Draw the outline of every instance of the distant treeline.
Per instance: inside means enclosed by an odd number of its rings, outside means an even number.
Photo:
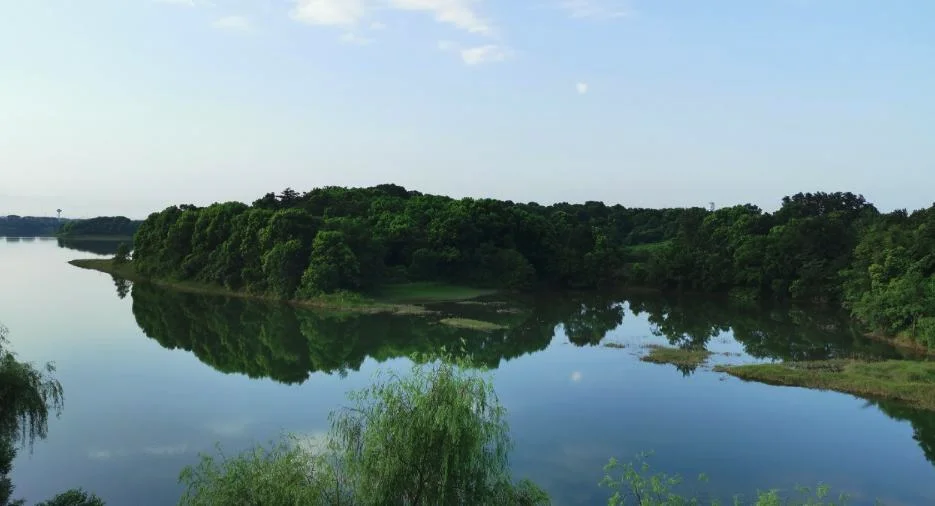
[[[57,232],[62,224],[68,221],[67,219],[61,219],[54,217],[39,217],[27,216],[10,215],[6,216],[0,216],[0,236],[13,237],[33,237],[54,236]]]
[[[74,219],[51,217],[39,217],[11,215],[7,216],[0,216],[0,236],[13,237],[77,236],[132,237],[142,222],[121,216],[113,217],[99,217],[88,219]]]
[[[904,211],[881,214],[861,196],[850,193],[807,193],[784,198],[780,209],[770,214],[750,204],[710,211],[702,208],[666,209],[635,209],[599,203],[541,205],[488,199],[455,199],[409,191],[393,184],[368,188],[325,187],[301,194],[290,189],[278,194],[269,193],[249,206],[234,202],[201,207],[182,205],[149,215],[134,239],[137,270],[152,277],[204,282],[282,298],[307,298],[339,290],[363,291],[386,282],[430,280],[517,289],[544,285],[566,289],[634,285],[664,289],[729,293],[744,298],[793,299],[843,304],[875,330],[908,334],[935,345],[935,207],[910,214]]]
[[[98,217],[89,219],[75,220],[64,223],[59,231],[58,235],[63,236],[83,236],[132,237],[136,232],[142,222],[133,220],[122,216],[114,217]]]

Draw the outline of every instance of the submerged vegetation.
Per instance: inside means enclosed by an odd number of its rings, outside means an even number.
[[[745,380],[751,380],[776,385],[797,386],[820,389],[825,389],[854,394],[865,398],[898,401],[914,407],[935,411],[935,362],[899,360],[875,361],[871,362],[839,359],[835,360],[768,364],[759,364],[715,367],[716,371],[724,372]]]

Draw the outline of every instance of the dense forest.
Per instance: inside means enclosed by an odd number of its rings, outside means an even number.
[[[33,237],[54,236],[62,225],[63,223],[67,223],[68,219],[61,219],[54,217],[37,217],[27,216],[10,215],[6,216],[0,216],[0,236],[13,237]]]
[[[744,299],[798,300],[843,305],[871,329],[893,334],[906,334],[935,346],[935,207],[910,214],[903,210],[883,215],[861,196],[850,193],[808,193],[785,197],[778,211],[770,213],[748,204],[711,211],[702,208],[636,209],[596,202],[550,205],[428,195],[390,184],[367,188],[324,187],[301,194],[291,189],[267,194],[249,206],[235,201],[207,206],[178,205],[148,216],[135,236],[134,264],[140,273],[156,278],[197,281],[284,299],[301,299],[341,290],[366,291],[387,283],[428,280],[512,289],[642,286],[677,291],[720,292]]]
[[[99,217],[87,219],[69,221],[60,228],[58,235],[63,237],[74,236],[96,236],[119,237],[131,237],[135,234],[141,223],[122,216],[117,216],[113,217]]]

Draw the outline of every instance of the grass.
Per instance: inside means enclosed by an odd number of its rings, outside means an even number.
[[[650,353],[640,358],[642,361],[660,364],[670,364],[678,366],[693,367],[698,367],[707,361],[712,353],[704,349],[693,349],[673,348],[654,345],[646,346],[650,349]]]
[[[491,322],[484,321],[465,318],[447,318],[440,320],[440,323],[454,327],[487,332],[504,329],[508,327]]]
[[[496,293],[496,290],[475,288],[450,284],[431,282],[415,282],[384,285],[374,292],[374,298],[387,303],[424,303],[461,301],[468,300]]]
[[[926,410],[935,411],[935,362],[896,360],[869,362],[853,360],[839,359],[835,360],[771,364],[760,364],[716,367],[715,371],[724,372],[744,380],[760,382],[773,385],[806,387],[816,389],[837,391],[877,400],[893,400]]]
[[[342,292],[324,295],[311,299],[285,301],[267,295],[234,290],[221,286],[190,281],[152,280],[137,272],[132,263],[116,263],[111,259],[79,259],[68,262],[72,265],[84,269],[94,270],[121,277],[133,282],[146,282],[163,287],[184,292],[211,295],[218,295],[265,301],[285,302],[298,307],[341,310],[360,313],[389,313],[414,315],[432,313],[420,305],[387,302],[368,298],[354,292]]]

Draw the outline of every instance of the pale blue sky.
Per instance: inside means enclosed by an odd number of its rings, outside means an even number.
[[[931,206],[935,192],[935,0],[81,0],[0,0],[0,213],[50,214],[61,205],[68,215],[124,214],[139,217],[173,203],[248,200],[288,186],[303,190],[330,184],[358,186],[394,182],[423,192],[541,202],[599,200],[631,206],[677,206],[752,202],[771,210],[786,193],[820,190],[859,191],[884,209]]]

